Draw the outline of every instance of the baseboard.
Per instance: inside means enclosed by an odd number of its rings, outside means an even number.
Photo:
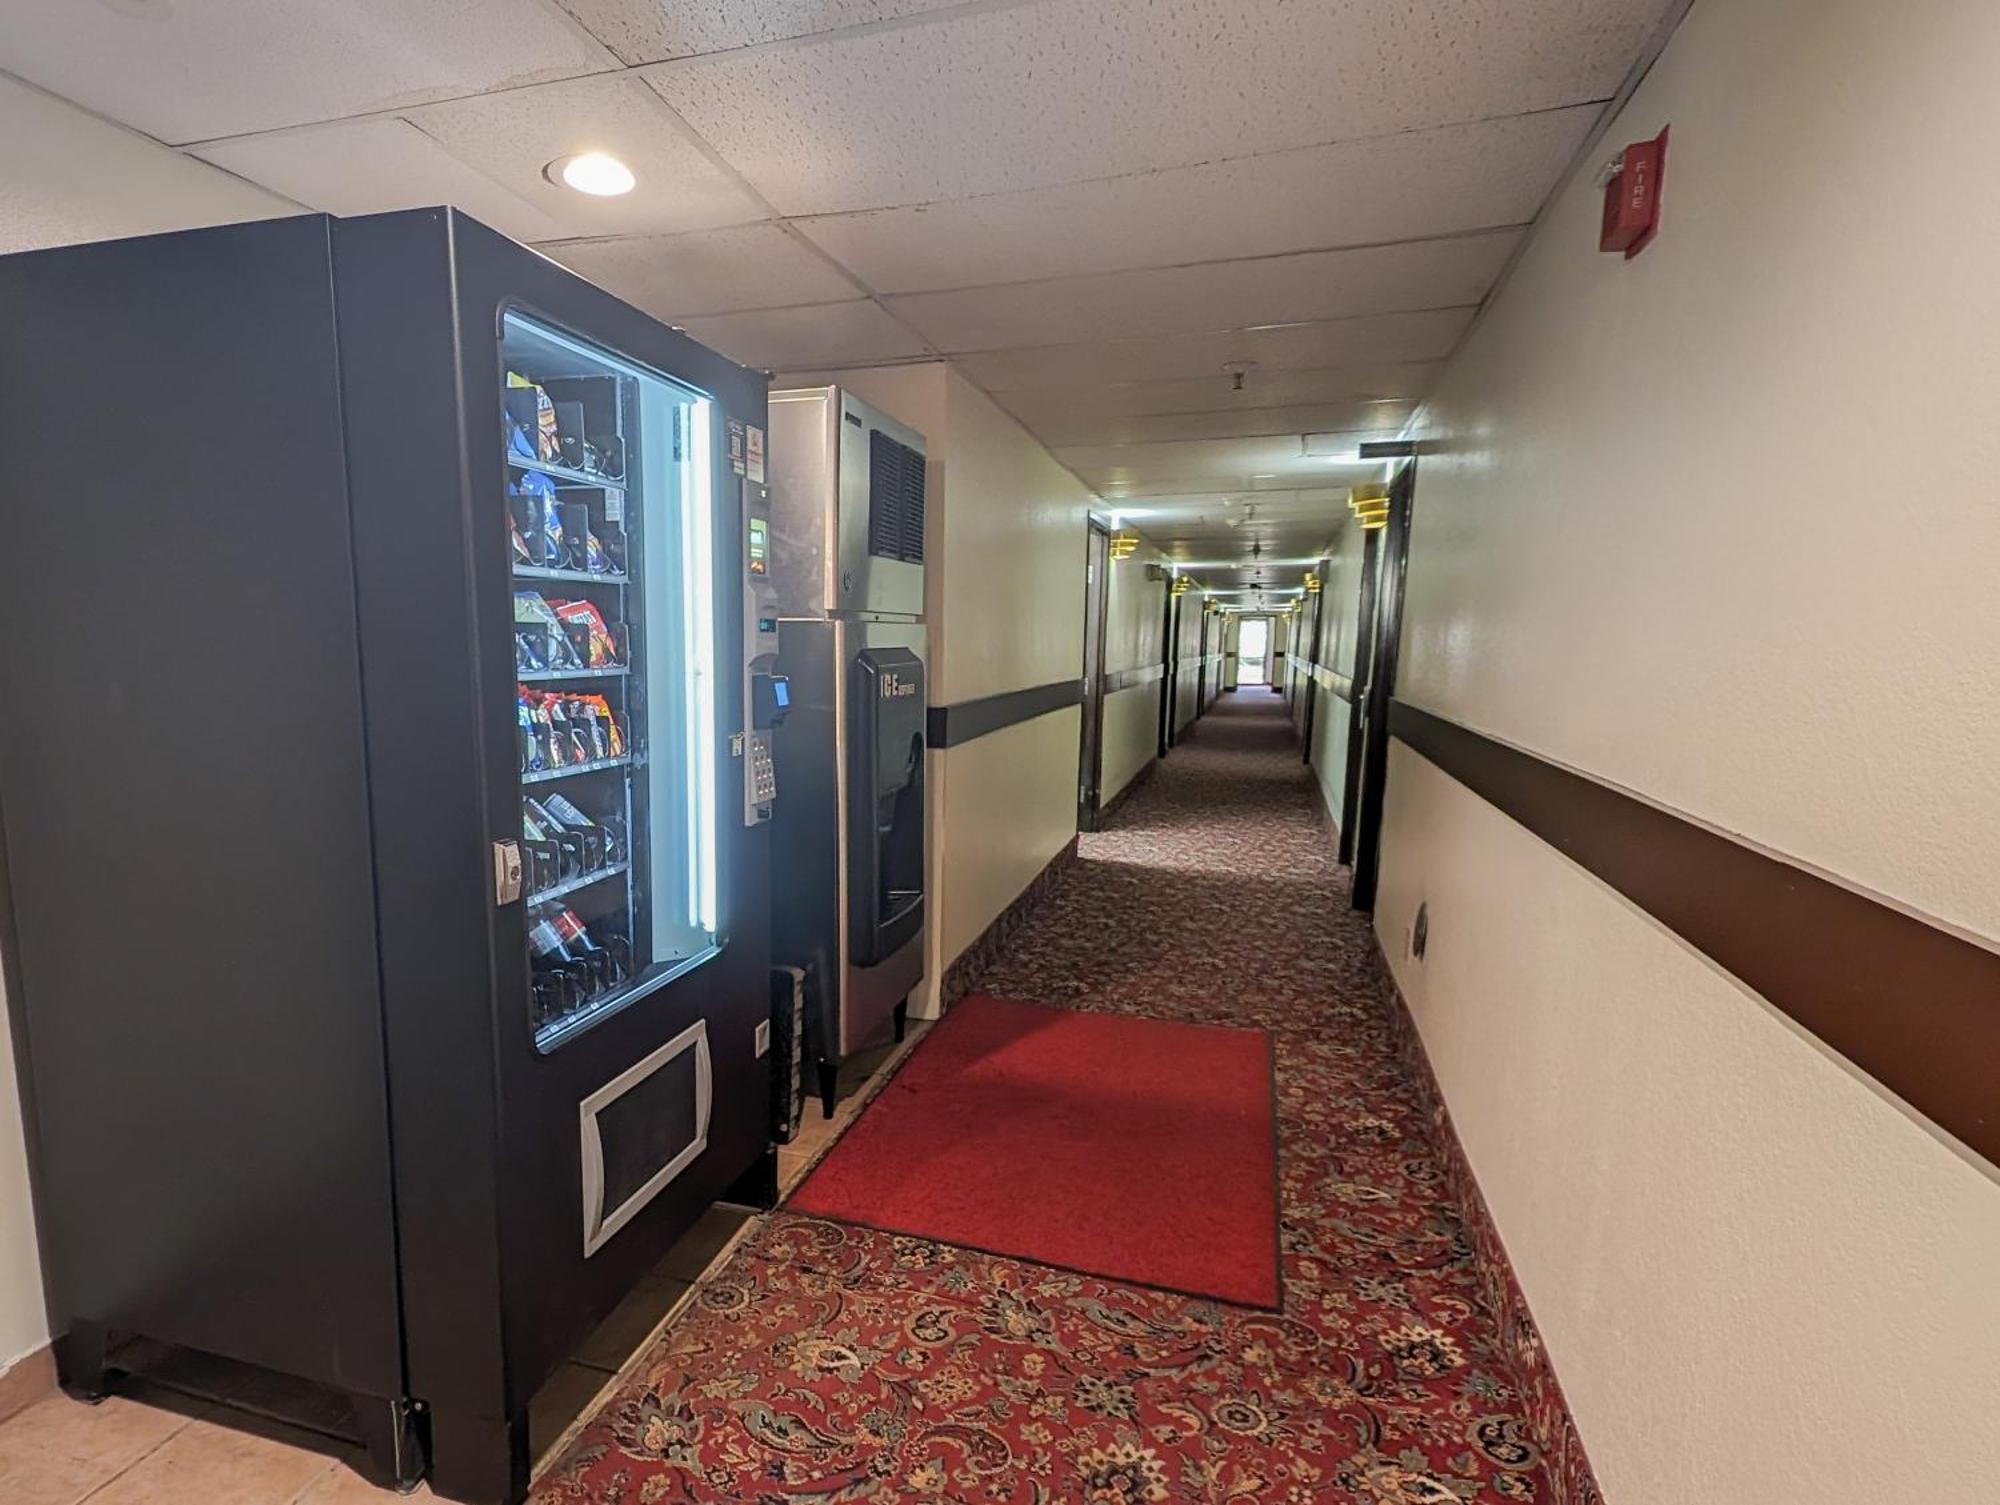
[[[1413,1016],[1378,947],[1384,990],[1401,1058],[1417,1085],[1444,1164],[1446,1182],[1472,1246],[1477,1277],[1488,1306],[1498,1322],[1527,1427],[1542,1453],[1554,1496],[1544,1505],[1602,1505],[1602,1496],[1560,1384],[1456,1130]]]
[[[58,1390],[57,1371],[51,1345],[45,1344],[20,1358],[0,1373],[0,1423]]]
[[[1102,829],[1104,825],[1157,771],[1160,760],[1157,755],[1147,762],[1111,799],[1100,806],[1097,815],[1098,828]]]
[[[939,1006],[941,1012],[971,990],[979,978],[995,963],[1002,949],[1046,896],[1060,874],[1077,858],[1078,839],[1073,836],[1016,897],[944,971],[940,987]]]
[[[1314,770],[1315,787],[1319,797],[1317,803],[1320,822],[1327,834],[1333,851],[1339,853],[1341,834],[1337,816],[1329,800],[1329,792]]]

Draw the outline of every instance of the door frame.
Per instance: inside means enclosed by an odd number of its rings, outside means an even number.
[[[1173,594],[1173,576],[1167,576],[1165,584],[1166,597],[1163,611],[1162,684],[1159,700],[1159,732],[1157,744],[1158,756],[1165,757],[1178,740],[1175,724],[1177,709],[1179,598]]]
[[[1373,670],[1381,530],[1368,530],[1364,531],[1358,597],[1354,670],[1349,689],[1347,735],[1341,809],[1338,823],[1337,862],[1351,866],[1355,852],[1367,691]]]
[[[1301,761],[1309,764],[1312,760],[1312,752],[1319,688],[1316,670],[1322,662],[1326,588],[1327,561],[1323,558],[1315,567],[1322,587],[1312,595],[1312,626],[1305,681],[1302,687],[1304,702],[1301,720]]]
[[[1196,717],[1204,713],[1208,702],[1208,649],[1211,614],[1204,599],[1200,621],[1199,636],[1196,699]]]
[[[1109,601],[1108,592],[1110,573],[1110,530],[1093,519],[1087,521],[1082,677],[1083,689],[1079,734],[1078,831],[1094,831],[1101,803],[1103,751],[1103,669]],[[1095,610],[1095,627],[1092,631],[1093,606]]]
[[[1380,877],[1381,835],[1389,749],[1389,705],[1394,693],[1399,659],[1416,465],[1413,459],[1403,465],[1391,483],[1389,521],[1383,530],[1380,578],[1376,593],[1375,638],[1366,700],[1351,907],[1372,913]]]

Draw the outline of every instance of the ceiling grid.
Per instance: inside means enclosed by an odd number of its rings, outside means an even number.
[[[751,366],[798,370],[945,358],[995,398],[1129,524],[1209,576],[1292,584],[1345,516],[1346,488],[1383,475],[1354,446],[1401,429],[1518,249],[1526,229],[1672,11],[1673,0],[1348,0],[480,0],[10,0],[0,69],[302,204],[346,215],[449,201]],[[617,155],[639,179],[630,196],[593,200],[548,181],[547,164],[586,149]]]

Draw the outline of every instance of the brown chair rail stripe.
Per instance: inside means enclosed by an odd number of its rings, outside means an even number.
[[[1082,679],[1058,681],[954,704],[929,707],[926,717],[926,746],[938,748],[958,746],[1012,725],[1081,703],[1085,693]]]
[[[1353,683],[1351,677],[1327,666],[1304,659],[1298,659],[1295,667],[1329,693],[1345,701],[1352,701]]]
[[[1164,677],[1166,673],[1165,664],[1155,663],[1135,668],[1105,672],[1101,677],[1102,691],[1107,694],[1151,683]]]
[[[1858,1067],[1990,1161],[2000,1164],[2000,954],[1600,783],[1398,700],[1391,704],[1390,730],[1409,747],[1619,892]]]

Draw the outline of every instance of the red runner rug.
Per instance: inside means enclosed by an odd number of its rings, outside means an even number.
[[[973,994],[955,1005],[788,1202],[796,1211],[1231,1303],[1274,1309],[1280,1304],[1271,1050],[1264,1031],[1063,1010]]]

